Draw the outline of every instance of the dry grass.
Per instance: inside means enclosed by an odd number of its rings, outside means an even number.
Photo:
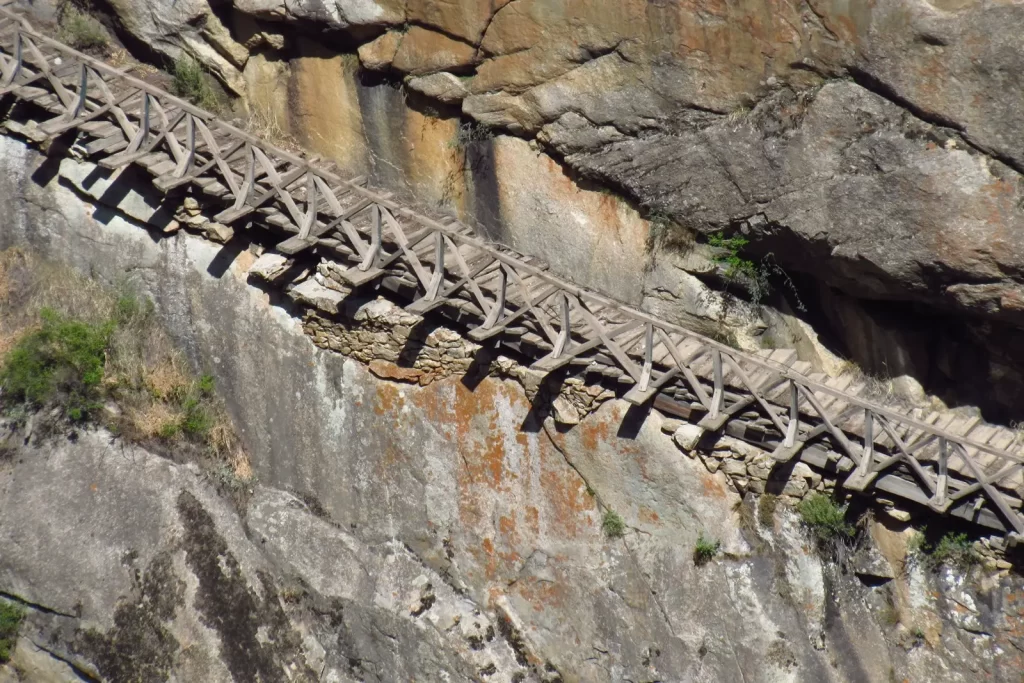
[[[154,397],[165,400],[179,394],[187,388],[192,381],[191,375],[179,354],[172,354],[161,358],[154,365],[142,365],[141,372],[142,380],[145,386]]]
[[[864,387],[858,395],[862,398],[879,403],[901,407],[908,411],[918,406],[919,402],[913,398],[897,390],[895,379],[889,376],[869,374],[856,364],[847,360],[842,363],[840,372],[835,376],[840,377],[850,376],[853,380],[851,387],[860,385]]]
[[[67,268],[48,263],[22,250],[12,249],[0,252],[0,354],[6,366],[9,351],[40,325],[40,311],[50,308],[63,318],[100,326],[116,321],[105,350],[100,391],[102,401],[113,406],[98,413],[94,419],[126,439],[173,452],[194,454],[231,471],[238,480],[247,481],[253,477],[250,465],[219,399],[215,395],[212,378],[196,376],[179,350],[159,324],[152,303],[135,297],[124,287],[109,287]],[[12,397],[1,394],[0,409],[12,409]]]
[[[253,106],[250,109],[246,122],[246,129],[252,134],[258,137],[272,141],[279,140],[285,140],[287,136],[276,114],[268,108]]]
[[[155,401],[140,407],[131,407],[126,410],[127,418],[137,436],[146,439],[161,437],[172,431],[176,431],[176,426],[181,422],[182,414],[174,409],[165,402]]]

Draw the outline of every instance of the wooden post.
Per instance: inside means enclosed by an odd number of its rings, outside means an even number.
[[[870,473],[873,462],[874,449],[873,414],[869,409],[864,408],[864,424],[863,431],[864,437],[861,458],[857,466],[857,474],[861,477],[865,477]]]
[[[20,74],[23,64],[23,36],[20,29],[16,31],[15,39],[14,54],[9,72],[4,75],[3,88],[8,88],[12,86]]]
[[[434,267],[430,282],[426,290],[425,298],[428,300],[434,300],[437,296],[444,279],[445,263],[445,244],[443,234],[439,231],[434,232],[435,253],[434,256]]]
[[[508,279],[508,273],[504,264],[499,267],[499,282],[495,300],[492,305],[485,320],[482,325],[482,329],[491,329],[495,324],[501,315],[504,313]]]
[[[370,245],[363,260],[358,266],[359,270],[365,272],[376,264],[380,253],[382,241],[382,222],[380,206],[374,203],[371,207],[371,220],[372,220]]]
[[[717,419],[722,410],[724,402],[724,384],[723,369],[721,351],[717,348],[712,351],[713,369],[713,384],[714,388],[711,400],[711,405],[707,416],[711,419]]]
[[[256,161],[255,152],[253,146],[247,143],[245,147],[246,161],[246,170],[242,185],[237,190],[234,203],[231,210],[233,212],[237,212],[243,208],[255,185]],[[219,157],[219,152],[211,149],[211,153]],[[193,124],[196,122],[193,116]]]
[[[561,328],[554,343],[554,347],[550,355],[554,358],[560,357],[566,349],[568,345],[570,332],[570,303],[567,293],[562,292],[561,311]]]
[[[298,237],[301,239],[307,239],[316,220],[318,208],[318,199],[317,186],[315,180],[315,174],[311,171],[306,172],[306,212],[303,218],[303,222],[299,227],[299,232]]]
[[[645,343],[644,360],[638,385],[639,391],[643,392],[647,391],[650,381],[653,367],[654,329],[652,322],[645,325]]]
[[[939,447],[938,473],[936,490],[934,496],[934,506],[939,507],[945,506],[946,502],[948,487],[948,444],[946,438],[939,438]]]
[[[799,393],[796,383],[790,379],[790,404],[789,419],[783,443],[784,447],[788,448],[794,446],[799,427]]]
[[[196,128],[193,115],[188,114],[186,121],[186,149],[185,154],[172,174],[173,178],[181,178],[188,174],[192,169],[194,165],[196,152]]]
[[[87,101],[88,81],[88,67],[84,62],[81,66],[79,90],[75,105],[69,113],[68,119],[71,120],[78,118],[81,114]]]
[[[130,150],[135,151],[145,140],[149,136],[150,128],[151,97],[148,92],[144,92],[142,112],[139,132],[136,139],[137,143],[133,142],[135,149]]]

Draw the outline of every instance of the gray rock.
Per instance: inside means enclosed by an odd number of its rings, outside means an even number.
[[[270,252],[266,252],[258,257],[258,259],[250,266],[249,271],[250,274],[260,279],[272,282],[279,277],[292,265],[293,261],[287,257],[281,254]]]
[[[894,579],[896,575],[890,563],[874,545],[869,544],[860,548],[851,558],[851,566],[857,575],[871,579],[889,580]]]
[[[404,19],[397,2],[366,0],[287,0],[233,0],[233,4],[236,9],[263,19],[274,20],[299,20],[316,22],[332,29],[350,29],[360,27],[368,28],[401,23]]]
[[[310,278],[292,288],[289,293],[294,298],[299,301],[331,314],[337,314],[345,299],[343,294],[333,289],[328,288],[318,283],[314,279]]]
[[[294,317],[247,284],[248,251],[223,264],[223,248],[183,232],[157,237],[113,210],[99,223],[74,191],[56,181],[41,187],[31,179],[42,159],[10,138],[0,138],[0,194],[10,208],[0,248],[18,244],[114,283],[125,278],[154,298],[157,312],[197,367],[211,368],[263,487],[254,491],[245,522],[196,470],[117,443],[97,432],[24,449],[0,468],[0,589],[60,613],[33,610],[25,636],[87,666],[110,666],[102,655],[131,634],[118,630],[118,610],[139,610],[146,632],[166,634],[159,656],[178,680],[274,680],[284,672],[329,680],[471,680],[493,670],[490,680],[576,676],[578,680],[884,680],[892,675],[942,683],[967,680],[987,666],[994,680],[1013,681],[1021,669],[1012,654],[1021,616],[1000,606],[998,620],[980,609],[958,622],[952,602],[1004,606],[961,574],[949,585],[929,574],[897,579],[922,620],[944,635],[933,647],[904,650],[876,620],[872,590],[823,562],[794,514],[779,509],[771,532],[741,525],[740,502],[721,472],[712,474],[697,460],[684,458],[656,415],[634,422],[626,402],[611,400],[565,433],[534,421],[525,390],[516,382],[489,378],[470,389],[453,377],[421,387],[381,380],[356,361],[314,347]],[[699,568],[692,563],[693,546],[701,532],[722,542],[729,559]],[[635,532],[611,540],[600,529],[604,508],[616,511]],[[72,648],[77,630],[95,629],[89,654]],[[1015,576],[998,587],[1008,597],[1024,588]],[[723,439],[723,448],[754,461],[757,455]]]
[[[448,103],[459,102],[469,94],[468,90],[459,78],[447,72],[439,72],[426,76],[413,78],[408,81],[408,86],[412,89],[432,98]]]
[[[60,161],[59,175],[79,191],[92,198],[104,202],[130,218],[153,226],[168,232],[175,230],[178,224],[174,217],[174,208],[165,205],[164,198],[148,183],[134,183],[125,192],[126,184],[115,172],[103,169],[93,163],[65,158]],[[128,169],[129,175],[134,171]]]
[[[571,402],[563,396],[559,396],[554,399],[552,406],[554,418],[558,423],[566,425],[574,425],[579,424],[580,420],[579,412]]]

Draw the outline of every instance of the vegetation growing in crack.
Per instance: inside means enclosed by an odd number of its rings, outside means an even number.
[[[487,126],[472,121],[468,121],[460,124],[453,139],[447,144],[452,148],[464,149],[474,143],[486,141],[495,137],[495,131]]]
[[[774,516],[779,503],[778,495],[766,493],[759,498],[757,509],[758,520],[763,527],[770,529],[774,528]]]
[[[5,663],[9,661],[16,645],[20,628],[25,616],[25,611],[21,606],[9,601],[0,599],[0,663]]]
[[[795,284],[786,272],[777,262],[773,253],[768,253],[758,263],[742,255],[750,240],[740,234],[728,238],[721,232],[715,232],[708,237],[708,244],[713,249],[712,260],[719,267],[721,276],[725,281],[727,290],[730,285],[735,284],[743,288],[749,295],[751,302],[756,306],[761,304],[774,290],[772,280],[780,281],[791,296],[796,309],[802,312],[807,310],[797,291]]]
[[[965,570],[978,563],[980,559],[973,549],[973,543],[966,533],[951,531],[946,532],[936,540],[929,540],[927,527],[915,533],[908,544],[908,550],[912,557],[928,569],[934,570],[944,566]]]
[[[183,55],[173,62],[171,90],[174,95],[190,101],[197,106],[210,111],[214,111],[220,107],[220,101],[212,78],[198,61],[187,55]]]
[[[98,20],[76,8],[72,3],[66,0],[58,7],[58,39],[73,48],[85,52],[103,52],[110,46],[110,41],[106,31]]]
[[[19,250],[0,251],[0,412],[20,421],[35,412],[44,417],[35,419],[34,433],[42,435],[69,427],[101,425],[123,438],[157,448],[200,457],[205,463],[229,469],[237,481],[252,478],[248,462],[216,393],[212,376],[195,376],[185,360],[158,323],[153,304],[125,288],[108,288],[65,268],[41,260]]]
[[[721,551],[721,540],[713,539],[706,537],[701,531],[696,542],[693,553],[693,560],[695,565],[702,566],[711,561]]]
[[[610,538],[619,538],[624,536],[626,527],[625,523],[621,517],[614,511],[610,509],[604,513],[602,521],[602,528],[605,534]]]
[[[847,505],[839,505],[828,496],[821,494],[815,494],[804,499],[798,504],[797,509],[803,523],[816,537],[822,544],[833,545],[846,543],[852,540],[856,533],[856,528],[846,521]]]
[[[686,228],[677,223],[669,214],[658,210],[648,210],[646,218],[649,223],[649,229],[646,247],[649,253],[661,250],[670,249],[680,253],[687,253],[692,249],[695,242],[695,236],[692,230]],[[649,263],[648,268],[653,264]]]

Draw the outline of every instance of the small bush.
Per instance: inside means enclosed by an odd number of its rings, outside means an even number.
[[[934,549],[931,555],[938,563],[956,566],[967,566],[974,563],[975,557],[972,551],[972,543],[965,533],[950,533],[944,535]]]
[[[0,600],[0,663],[5,663],[9,661],[17,642],[19,630],[25,615],[25,610],[20,606],[5,600]]]
[[[719,552],[721,548],[721,541],[707,538],[701,533],[698,538],[693,553],[693,560],[696,566],[700,566],[704,565],[716,556]]]
[[[926,529],[914,535],[908,543],[908,551],[920,557],[927,567],[934,569],[942,565],[965,569],[977,563],[979,558],[973,552],[973,543],[965,533],[947,532],[935,543],[931,543],[927,540]]]
[[[625,532],[626,526],[624,521],[617,513],[612,510],[607,510],[603,516],[602,527],[606,535],[611,538],[618,538],[623,536]]]
[[[820,494],[816,494],[801,501],[797,508],[803,522],[821,541],[843,540],[851,538],[855,535],[855,528],[845,520],[846,506],[839,506],[830,497]]]
[[[198,61],[188,56],[183,56],[174,62],[173,71],[172,92],[179,97],[189,100],[194,104],[205,109],[215,109],[219,105],[215,89],[211,84],[209,75]]]
[[[708,244],[716,250],[713,260],[724,268],[724,278],[731,280],[736,279],[741,280],[757,278],[757,268],[753,261],[742,257],[740,253],[750,241],[741,236],[726,238],[722,232],[712,234],[708,238]]]
[[[107,348],[113,331],[113,323],[93,324],[64,318],[50,308],[41,310],[41,328],[24,336],[8,354],[0,371],[0,382],[8,395],[15,400],[39,406],[55,403],[61,405],[66,416],[74,420],[84,420],[99,404],[100,390]]]
[[[61,41],[78,50],[85,51],[104,49],[110,44],[106,33],[99,21],[88,15],[83,13],[72,7],[68,6],[61,13],[59,24],[59,37]]]

